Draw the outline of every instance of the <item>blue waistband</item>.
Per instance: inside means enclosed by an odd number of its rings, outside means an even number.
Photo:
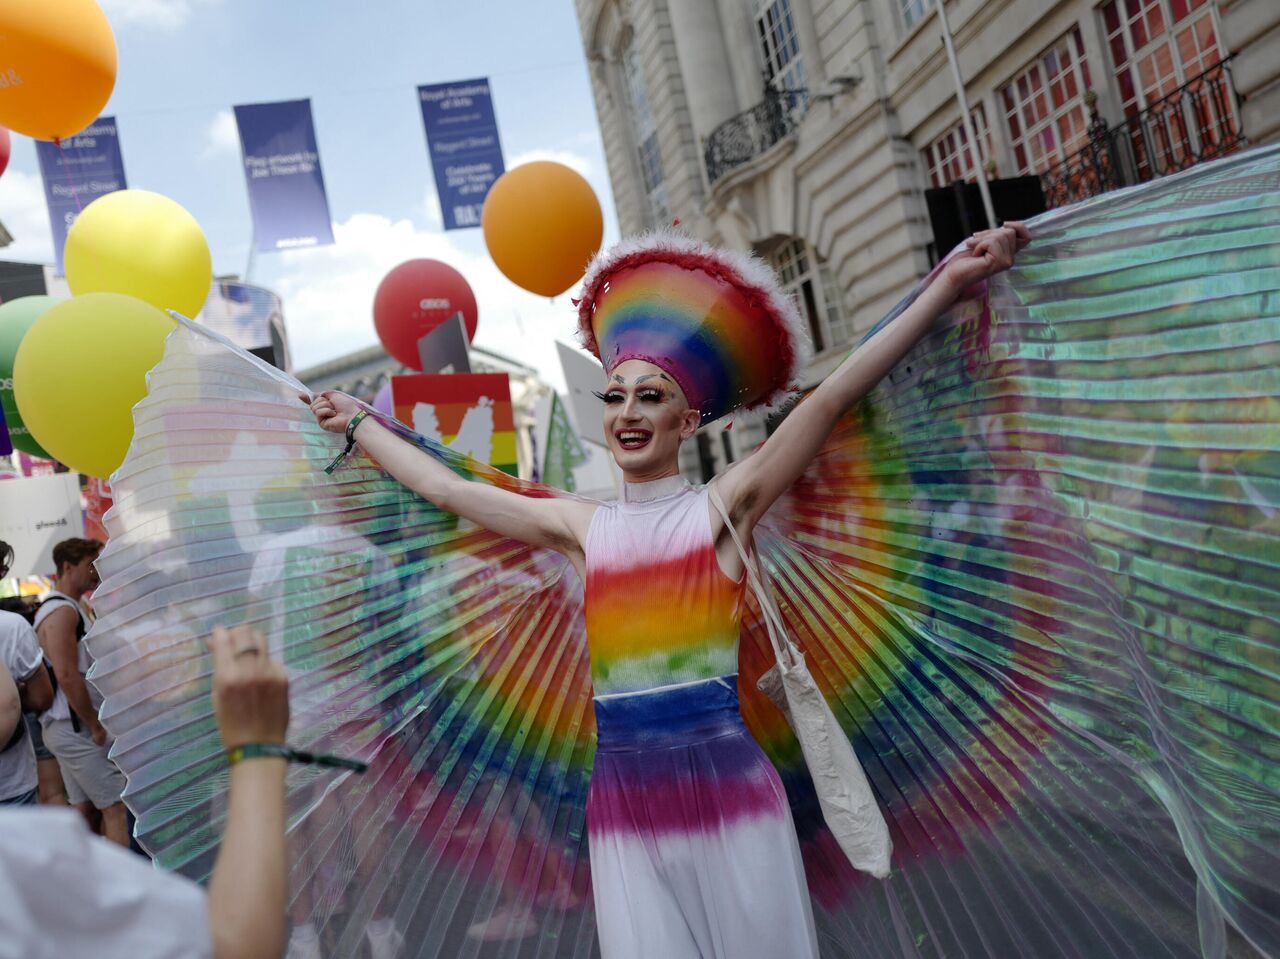
[[[619,751],[667,747],[711,739],[745,730],[740,713],[736,674],[662,689],[596,698],[594,702],[598,736],[598,749],[602,751]]]

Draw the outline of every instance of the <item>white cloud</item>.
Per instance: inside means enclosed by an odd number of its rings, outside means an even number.
[[[184,25],[196,7],[218,2],[218,0],[101,0],[102,7],[113,25],[128,23],[164,30],[172,30]]]
[[[559,149],[534,149],[514,155],[506,163],[507,170],[529,162],[540,160],[556,162],[571,168],[588,180],[592,179],[594,168],[590,159],[583,155],[569,150]]]
[[[538,369],[546,381],[563,390],[563,381],[554,340],[572,341],[576,319],[571,290],[552,300],[523,291],[503,276],[488,256],[461,249],[447,233],[419,230],[407,219],[393,221],[381,215],[360,213],[334,225],[335,245],[283,252],[270,265],[261,261],[253,280],[274,289],[283,299],[294,362],[302,368],[377,343],[372,321],[372,301],[377,285],[390,269],[409,258],[426,257],[444,261],[464,274],[478,300],[478,327],[476,344]]]
[[[0,251],[0,258],[19,261],[48,263],[54,260],[52,233],[40,175],[10,168],[0,179],[0,219],[15,240],[12,244]]]
[[[210,124],[206,132],[206,143],[203,155],[207,157],[224,154],[238,154],[240,150],[240,143],[238,129],[233,112],[229,108],[218,112]]]

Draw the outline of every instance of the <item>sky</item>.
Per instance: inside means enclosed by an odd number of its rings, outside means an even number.
[[[573,341],[572,290],[552,300],[525,292],[502,276],[487,255],[480,229],[443,232],[416,94],[418,84],[489,77],[507,169],[531,159],[554,159],[575,168],[592,183],[605,214],[605,244],[617,239],[617,223],[573,0],[474,0],[470,3],[404,0],[100,0],[116,34],[120,73],[104,115],[116,116],[128,186],[164,193],[190,210],[210,242],[215,274],[244,276],[281,294],[295,367],[303,368],[377,342],[370,309],[376,285],[388,270],[407,259],[426,256],[446,261],[463,273],[478,297],[479,321],[476,343],[537,367],[548,381],[563,386],[554,341]],[[251,222],[232,105],[310,97],[335,237],[333,246],[250,255]],[[55,257],[33,141],[14,134],[11,162],[0,180],[0,219],[16,239],[0,259],[48,263]]]

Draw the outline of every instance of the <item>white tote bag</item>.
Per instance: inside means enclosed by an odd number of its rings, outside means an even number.
[[[787,718],[798,739],[817,793],[824,819],[850,862],[858,869],[883,880],[889,874],[892,845],[887,826],[851,744],[807,668],[803,654],[787,636],[772,594],[762,579],[765,573],[750,560],[714,484],[708,487],[712,503],[720,513],[742,557],[751,586],[757,597],[776,658],[776,665],[761,678],[757,686],[774,702]]]

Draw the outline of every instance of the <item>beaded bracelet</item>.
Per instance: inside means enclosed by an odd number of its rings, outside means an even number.
[[[345,432],[346,446],[324,470],[327,474],[331,474],[353,450],[356,442],[354,435],[357,427],[369,414],[368,410],[361,409],[350,420]]]
[[[234,765],[244,760],[258,758],[282,758],[289,762],[350,770],[359,773],[364,773],[368,767],[367,763],[359,760],[327,754],[318,754],[293,749],[284,745],[267,743],[247,743],[227,751],[228,765]]]

